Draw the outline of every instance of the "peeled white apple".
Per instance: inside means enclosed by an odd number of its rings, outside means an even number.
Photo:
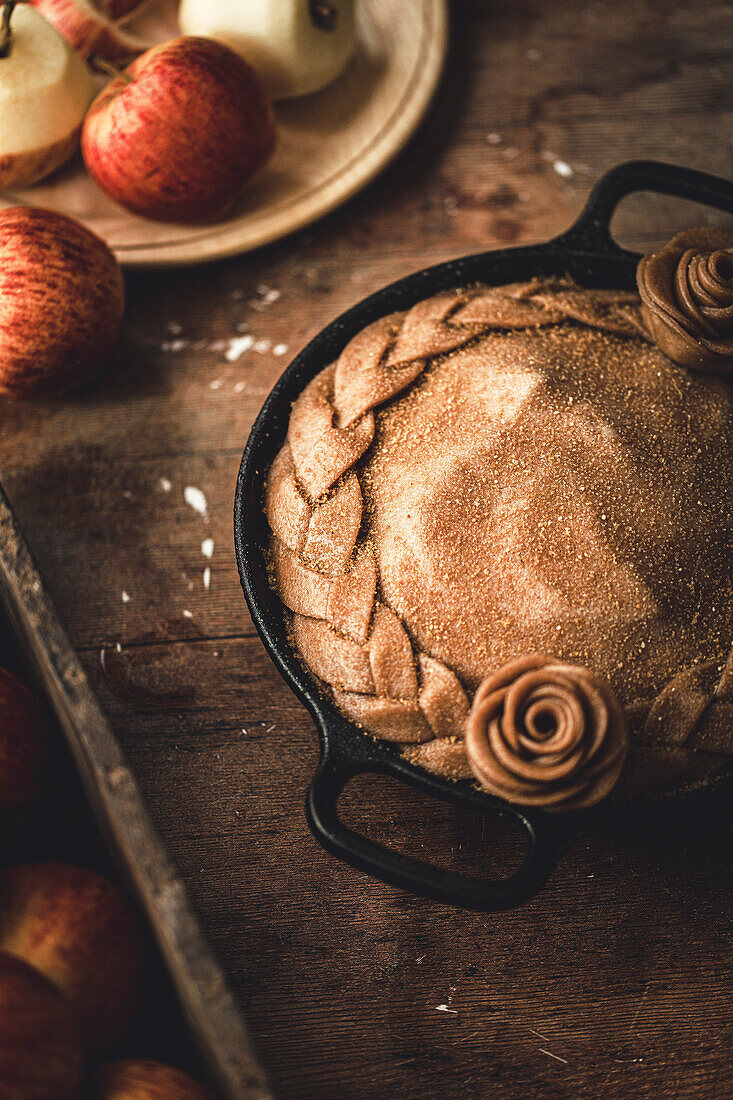
[[[89,69],[69,45],[37,11],[24,4],[17,7],[12,15],[10,49],[7,56],[0,58],[0,188],[25,187],[53,172],[71,156],[77,147],[82,121],[97,90]]]
[[[309,94],[329,85],[341,72],[354,51],[354,0],[182,0],[179,11],[179,22],[183,34],[208,36],[218,39],[242,55],[259,72],[272,99],[281,99]]]

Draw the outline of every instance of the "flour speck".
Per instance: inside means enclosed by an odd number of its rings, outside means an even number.
[[[249,334],[245,334],[240,337],[233,337],[228,341],[226,349],[224,353],[225,357],[228,362],[235,362],[239,360],[243,354],[251,348],[254,344],[254,338]]]
[[[195,511],[205,517],[208,511],[207,499],[202,490],[193,486],[186,486],[184,490],[184,501]]]
[[[568,179],[573,176],[573,168],[565,161],[557,158],[553,163],[553,168],[555,172],[563,178]]]

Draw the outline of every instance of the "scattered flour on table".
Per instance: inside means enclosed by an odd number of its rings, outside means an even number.
[[[573,176],[573,168],[565,161],[557,158],[552,165],[555,172],[563,178],[568,179]]]
[[[453,997],[458,987],[452,984],[449,988],[449,994],[446,1003],[443,1003],[436,1006],[436,1011],[453,1014],[458,1014],[457,1010],[451,1007]]]
[[[232,337],[228,342],[228,346],[224,353],[225,357],[228,362],[235,362],[239,360],[244,353],[252,348],[255,342],[254,337],[247,333],[238,337]]]
[[[208,508],[206,496],[201,489],[189,485],[184,488],[184,500],[191,508],[199,514],[205,517],[208,515]]]
[[[288,344],[280,342],[274,343],[269,337],[257,337],[248,330],[248,325],[244,322],[237,325],[238,334],[230,337],[213,340],[200,340],[192,341],[183,337],[161,341],[160,350],[165,353],[175,354],[185,350],[221,352],[228,363],[237,363],[247,351],[253,351],[259,354],[271,353],[277,356],[284,356],[288,350]],[[216,390],[222,387],[223,381],[218,378],[209,383],[209,389]]]
[[[257,311],[262,311],[275,302],[281,297],[281,292],[263,283],[258,285],[256,289],[256,297],[250,300],[248,305]]]

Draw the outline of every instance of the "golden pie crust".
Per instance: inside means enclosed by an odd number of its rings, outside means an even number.
[[[626,792],[691,784],[720,769],[733,745],[733,396],[730,382],[679,368],[650,342],[638,296],[552,280],[444,293],[369,325],[308,385],[293,406],[286,442],[267,475],[265,496],[273,584],[288,613],[293,645],[339,708],[369,734],[398,743],[412,761],[447,778],[469,777],[464,737],[470,702],[484,676],[537,651],[586,668],[612,686],[626,713],[634,742],[621,784]]]

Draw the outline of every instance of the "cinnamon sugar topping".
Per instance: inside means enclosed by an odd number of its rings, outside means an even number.
[[[268,474],[266,509],[273,535],[273,563],[279,595],[291,613],[294,644],[344,712],[370,732],[404,745],[411,761],[452,778],[470,774],[463,735],[471,697],[484,677],[529,653],[546,652],[559,662],[588,669],[617,695],[638,738],[623,780],[632,786],[693,779],[720,765],[687,735],[681,740],[659,729],[638,739],[655,700],[671,680],[697,664],[723,669],[733,640],[733,398],[728,381],[682,370],[647,341],[637,295],[583,289],[555,281],[441,294],[367,328],[309,385],[294,406],[288,441]]]

